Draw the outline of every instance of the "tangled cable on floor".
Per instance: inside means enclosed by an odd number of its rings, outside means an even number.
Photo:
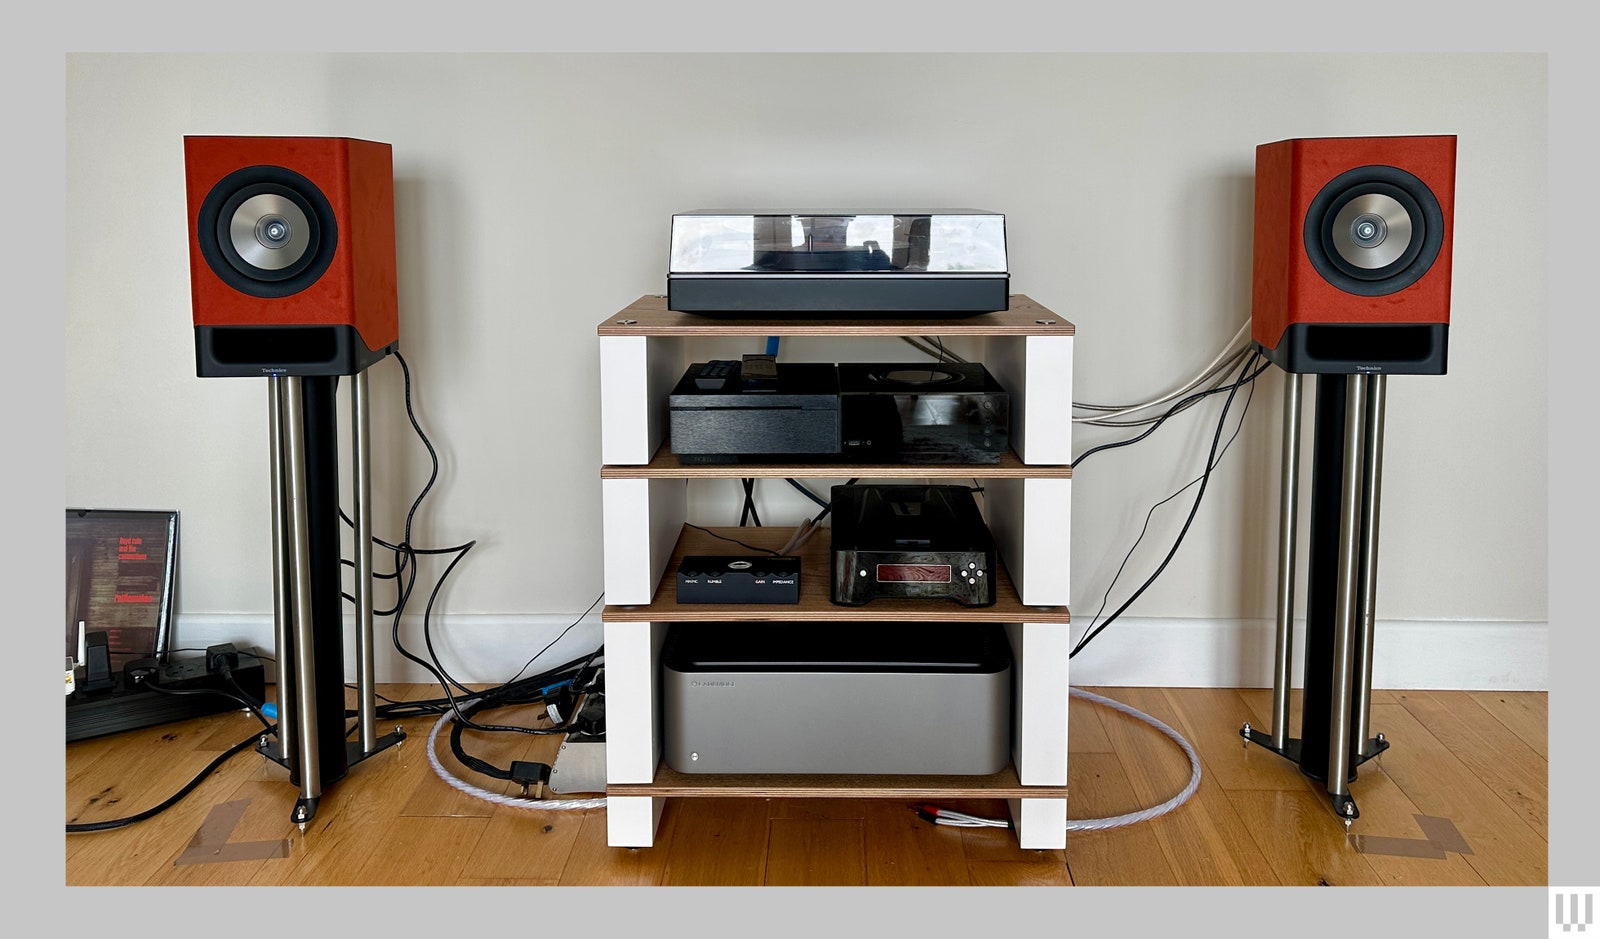
[[[528,799],[485,790],[471,785],[450,773],[438,758],[436,743],[439,733],[457,715],[454,708],[443,713],[433,727],[428,737],[426,752],[430,765],[437,776],[449,785],[461,792],[494,804],[533,810],[576,810],[606,807],[607,801],[604,796],[587,799],[558,800]],[[460,708],[468,709],[482,698],[474,698],[461,701]]]

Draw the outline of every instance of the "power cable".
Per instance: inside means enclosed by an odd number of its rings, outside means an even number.
[[[213,772],[229,759],[257,742],[260,734],[253,733],[248,737],[232,746],[213,760],[179,791],[161,803],[134,815],[123,818],[89,823],[69,823],[65,826],[67,834],[105,831],[125,827],[150,818],[164,811],[185,797]]]

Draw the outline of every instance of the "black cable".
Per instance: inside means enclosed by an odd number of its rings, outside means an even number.
[[[787,478],[786,482],[809,499],[821,507],[825,509],[829,507],[830,503],[826,500],[817,495],[808,488],[793,478]]]
[[[736,539],[719,534],[707,528],[690,523],[685,523],[686,527],[697,529],[717,539],[737,544],[752,551],[760,552],[775,556],[781,556],[777,550],[757,547]]]
[[[375,571],[370,574],[375,579],[394,579],[399,576],[399,572],[379,572]],[[343,567],[355,568],[355,561],[351,559],[341,558],[340,562]],[[342,507],[339,512],[340,518],[353,528],[354,523],[344,512]],[[373,538],[373,543],[379,543],[379,539]]]
[[[169,808],[185,797],[228,759],[256,743],[260,735],[253,734],[234,745],[216,758],[178,792],[158,805],[129,817],[90,823],[68,823],[65,830],[67,834],[104,831],[120,828],[145,820]]]
[[[529,703],[539,700],[546,694],[574,680],[581,671],[600,656],[603,647],[537,674],[475,693],[475,697],[487,699],[498,705],[511,705]],[[444,697],[403,701],[396,701],[378,696],[388,703],[379,708],[379,716],[390,717],[434,715],[451,711],[454,706],[451,699]]]
[[[578,680],[584,677],[590,663],[585,661],[571,681],[558,686],[541,688],[536,695],[512,701],[506,700],[504,696],[485,696],[471,700],[455,712],[449,739],[451,751],[464,766],[483,775],[502,780],[515,779],[514,769],[503,769],[466,752],[462,739],[463,723],[466,728],[493,731],[509,731],[532,735],[567,735],[578,729],[583,708],[576,706],[560,724],[534,728],[502,725],[481,725],[466,719],[471,715],[485,709],[503,707],[509,704],[524,704],[544,701],[554,692],[576,685]],[[596,671],[589,674],[577,694],[586,696],[599,680],[600,672]]]
[[[390,546],[395,552],[395,567],[398,591],[394,607],[383,614],[392,617],[391,640],[397,651],[407,659],[422,667],[436,678],[448,698],[452,684],[464,693],[470,694],[471,690],[446,674],[431,643],[431,613],[432,605],[444,581],[454,567],[476,542],[445,549],[417,549],[412,544],[411,538],[415,517],[424,499],[436,483],[439,473],[439,459],[436,451],[417,419],[412,398],[410,369],[403,356],[396,350],[395,357],[403,372],[403,395],[407,417],[430,459],[430,475],[407,512],[401,544]],[[436,582],[423,617],[424,639],[433,662],[425,661],[406,648],[400,639],[399,629],[403,612],[416,585],[416,557],[421,553],[453,553],[457,554]]]
[[[1265,360],[1256,371],[1247,375],[1245,373],[1260,355],[1258,351],[1252,353],[1238,379],[1231,383],[1193,394],[1181,400],[1154,422],[1143,432],[1131,438],[1099,445],[1091,448],[1074,459],[1072,465],[1075,470],[1080,467],[1087,457],[1099,451],[1124,447],[1140,441],[1147,437],[1157,429],[1169,418],[1183,411],[1190,405],[1205,397],[1227,391],[1231,400],[1234,392],[1243,385],[1253,381],[1272,364]]]
[[[509,685],[515,682],[529,666],[547,651],[588,615],[604,597],[603,591],[592,604],[559,634],[531,657],[513,677],[504,684]]]
[[[219,670],[225,681],[235,690],[237,697],[263,725],[275,738],[279,733],[277,725],[268,720],[260,707],[252,701],[247,691],[239,684],[227,662],[223,661],[220,665]]]
[[[741,482],[745,493],[743,506],[743,510],[739,524],[740,527],[745,527],[747,519],[753,523],[755,527],[763,527],[757,513],[753,495],[755,480],[751,478],[743,478]]]
[[[215,695],[224,697],[239,703],[257,717],[269,732],[276,734],[277,729],[261,712],[258,708],[245,698],[220,689],[207,688],[185,689],[164,688],[157,684],[146,682],[142,682],[142,686],[152,691],[171,696],[206,695]]]
[[[1069,653],[1069,659],[1073,657],[1121,615],[1160,575],[1175,555],[1195,517],[1206,490],[1211,474],[1222,458],[1218,448],[1231,404],[1242,382],[1251,386],[1239,424],[1229,441],[1229,446],[1242,428],[1254,390],[1254,380],[1265,368],[1259,369],[1245,377],[1251,366],[1260,355],[1257,350],[1241,369],[1239,380],[1234,382],[1221,412],[1203,473],[1198,479],[1189,483],[1151,508],[1146,520],[1146,528],[1155,509],[1197,482],[1200,486],[1188,515],[1170,549],[1158,567],[1112,615],[1095,627],[1091,619],[1091,627]],[[1123,563],[1124,567],[1135,549],[1131,548]],[[1105,596],[1109,597],[1110,585]],[[1143,529],[1139,537],[1143,537]],[[1105,604],[1103,600],[1101,612]]]
[[[171,654],[183,652],[208,652],[208,649],[189,647],[166,650],[167,654]],[[266,661],[275,662],[274,658],[256,651],[252,651],[248,653],[256,658]]]
[[[531,728],[514,725],[498,724],[479,724],[468,719],[470,714],[482,708],[470,703],[465,708],[452,699],[452,710],[454,714],[453,727],[460,726],[481,731],[501,731],[532,735],[548,735],[566,732],[566,725],[557,728]],[[502,689],[499,695],[476,694],[476,698],[481,702],[494,702],[499,705],[524,704],[542,700],[544,696],[541,691],[532,697],[516,697]],[[577,670],[580,674],[591,666],[593,660],[603,650],[603,646],[592,653]],[[531,687],[531,683],[525,683],[517,687],[526,695]]]

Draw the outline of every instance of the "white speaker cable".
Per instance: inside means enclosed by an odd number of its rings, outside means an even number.
[[[1121,827],[1152,819],[1168,813],[1182,805],[1197,791],[1202,775],[1200,759],[1191,744],[1177,732],[1165,723],[1126,704],[1077,688],[1069,688],[1069,695],[1122,712],[1154,727],[1179,745],[1189,759],[1191,774],[1187,784],[1177,795],[1155,807],[1112,817],[1093,819],[1069,819],[1066,826],[1068,831],[1094,831]]]
[[[1178,388],[1156,399],[1136,405],[1114,406],[1088,404],[1075,402],[1072,407],[1103,412],[1087,417],[1073,417],[1074,423],[1092,423],[1149,409],[1184,395],[1236,359],[1242,350],[1240,343],[1250,329],[1251,321],[1247,320],[1211,362],[1194,377]]]
[[[426,751],[429,763],[438,777],[452,787],[468,795],[494,804],[533,810],[576,810],[606,807],[607,801],[604,797],[586,799],[560,800],[539,800],[527,799],[486,790],[473,786],[450,773],[438,758],[436,750],[436,743],[439,732],[455,717],[456,711],[452,709],[442,714],[429,733]],[[461,702],[460,707],[469,707],[483,699],[475,698]]]
[[[1182,805],[1197,791],[1202,775],[1200,759],[1190,743],[1165,723],[1126,704],[1077,688],[1068,688],[1071,696],[1120,711],[1154,727],[1178,744],[1189,759],[1191,774],[1187,784],[1177,795],[1155,807],[1111,817],[1088,819],[1068,819],[1066,831],[1096,831],[1122,827],[1153,819],[1170,812]],[[986,818],[924,804],[916,810],[920,816],[936,824],[958,827],[1011,827],[1010,820]]]

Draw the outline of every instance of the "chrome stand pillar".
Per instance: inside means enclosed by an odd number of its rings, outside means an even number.
[[[1373,629],[1385,382],[1383,375],[1318,375],[1312,470],[1306,629],[1301,736],[1288,736],[1299,465],[1300,375],[1285,375],[1283,461],[1280,497],[1278,613],[1273,696],[1273,725],[1269,735],[1244,724],[1240,736],[1297,763],[1304,774],[1326,782],[1332,809],[1348,826],[1359,814],[1347,784],[1356,777],[1356,767],[1389,747],[1381,734],[1369,741]]]
[[[301,793],[290,818],[303,829],[313,817],[326,785],[343,777],[351,765],[405,739],[402,729],[382,737],[377,736],[373,630],[369,401],[364,370],[351,377],[352,471],[354,483],[354,530],[359,741],[347,742],[343,647],[342,574],[338,513],[335,378],[328,376],[273,376],[269,378],[269,426],[273,453],[272,498],[275,639],[278,665],[277,700],[279,722],[277,740],[262,739],[261,753],[288,768]]]

